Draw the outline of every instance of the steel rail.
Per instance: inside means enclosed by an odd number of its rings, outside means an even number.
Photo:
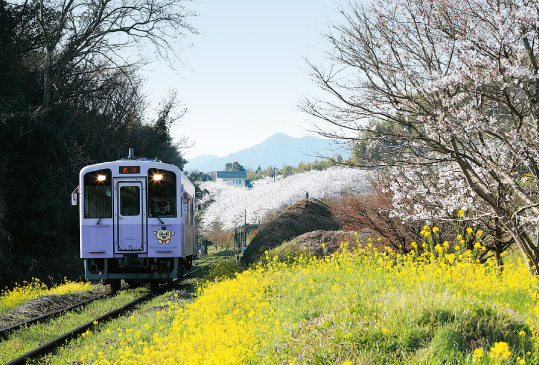
[[[73,336],[84,333],[88,329],[94,326],[94,322],[99,322],[108,319],[117,317],[128,309],[151,296],[154,293],[149,293],[121,307],[96,318],[80,326],[73,330],[68,332],[29,352],[7,363],[8,364],[20,364],[25,363],[29,359],[46,353],[53,349],[58,345]]]
[[[83,333],[94,326],[94,323],[99,323],[109,319],[116,318],[137,304],[154,297],[156,293],[163,293],[174,285],[178,281],[182,279],[176,279],[161,286],[157,291],[146,294],[126,304],[120,308],[116,309],[98,317],[44,344],[39,347],[20,356],[6,363],[6,365],[23,364],[29,359],[44,355],[51,351],[59,345],[65,342],[72,337]],[[216,261],[222,261],[219,259],[199,267],[184,274],[183,278],[184,278],[212,264]],[[23,325],[24,323],[19,324]]]
[[[101,295],[73,305],[66,308],[59,309],[55,311],[33,318],[27,320],[5,328],[0,329],[0,339],[6,338],[10,332],[17,330],[21,327],[25,325],[29,325],[33,324],[37,322],[48,320],[53,316],[79,307],[84,306],[96,300],[103,299],[115,293],[106,293],[108,294]]]
[[[31,325],[35,323],[47,320],[54,316],[71,310],[85,305],[97,300],[103,299],[111,295],[116,294],[116,292],[109,292],[111,293],[103,294],[98,296],[73,305],[65,308],[59,309],[55,311],[47,313],[37,317],[32,318],[5,328],[0,328],[0,340],[6,338],[8,335],[8,333],[15,331],[25,325]],[[220,260],[227,257],[212,257],[210,263]],[[185,275],[189,275],[200,269],[199,267],[195,270],[184,274]],[[200,268],[207,266],[206,264]]]

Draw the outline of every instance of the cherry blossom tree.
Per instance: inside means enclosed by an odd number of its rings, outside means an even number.
[[[342,199],[338,199],[332,206],[332,212],[336,220],[344,230],[358,230],[364,228],[371,230],[384,240],[384,244],[387,244],[397,251],[407,254],[413,241],[421,241],[422,238],[421,233],[424,222],[417,222],[408,220],[403,220],[393,214],[393,192],[386,188],[388,184],[384,177],[371,175],[368,180],[372,182],[372,190],[370,194],[352,195],[345,195]],[[377,181],[374,177],[378,177]]]
[[[278,176],[275,180],[270,177],[254,181],[252,188],[243,188],[230,185],[220,180],[201,183],[201,188],[209,192],[203,199],[202,204],[209,202],[203,213],[203,229],[209,229],[219,221],[223,230],[232,229],[236,225],[243,225],[245,218],[248,223],[258,223],[266,213],[306,197],[322,199],[331,197],[340,196],[345,193],[356,194],[366,193],[370,190],[365,171],[358,169],[338,167],[333,167],[322,171],[312,171],[291,175],[287,177]]]
[[[539,6],[536,1],[518,0],[386,0],[373,2],[370,6],[354,5],[343,11],[344,25],[335,25],[327,38],[332,56],[330,68],[312,66],[312,71],[321,88],[326,91],[327,98],[306,100],[303,105],[304,110],[321,119],[320,133],[329,137],[354,140],[362,132],[372,145],[381,144],[398,146],[392,159],[377,161],[381,166],[399,166],[394,172],[393,184],[395,212],[399,211],[400,197],[419,197],[430,204],[414,204],[415,218],[450,217],[456,211],[463,209],[494,221],[509,235],[529,262],[530,271],[539,275],[539,249],[536,230],[539,220],[539,171],[538,38]],[[387,124],[390,128],[379,129],[368,128],[367,120]]]

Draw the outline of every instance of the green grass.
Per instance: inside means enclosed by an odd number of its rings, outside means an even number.
[[[77,327],[127,303],[144,294],[148,290],[144,289],[136,289],[122,291],[111,297],[101,300],[93,302],[82,308],[74,310],[56,317],[47,322],[26,326],[14,332],[6,339],[0,342],[0,363],[5,363],[30,351]]]
[[[273,364],[501,364],[539,363],[539,345],[538,324],[539,305],[536,284],[516,257],[508,259],[502,277],[489,265],[479,265],[464,261],[457,264],[427,264],[412,257],[398,265],[396,257],[371,250],[365,254],[347,255],[318,260],[305,256],[293,263],[288,252],[268,254],[261,266],[248,270],[231,260],[209,268],[197,291],[191,285],[185,288],[200,295],[196,300],[184,299],[168,293],[138,307],[131,315],[98,325],[91,333],[79,337],[41,361],[54,364],[64,364],[76,361],[105,363],[120,360],[126,363],[164,363]]]
[[[210,257],[215,256],[234,256],[235,254],[233,250],[231,249],[227,250],[223,250],[211,252],[208,252],[208,256]]]
[[[398,287],[398,283],[384,280],[372,276],[356,290],[347,290],[341,286],[351,281],[335,272],[327,275],[316,275],[309,279],[315,283],[314,288],[309,290],[309,301],[302,297],[303,291],[280,293],[284,297],[277,311],[282,313],[287,306],[295,308],[295,320],[303,323],[297,328],[292,328],[289,338],[281,342],[277,349],[265,363],[280,363],[291,359],[300,360],[299,363],[327,364],[343,363],[347,361],[364,364],[444,364],[473,363],[473,349],[480,348],[487,350],[497,342],[508,342],[514,357],[526,358],[526,352],[533,350],[531,341],[532,331],[524,321],[525,315],[514,314],[472,296],[465,297],[431,287],[419,287],[414,291]],[[331,291],[332,283],[338,283],[343,293],[338,294]]]
[[[99,324],[89,333],[77,337],[61,347],[54,353],[41,358],[37,363],[58,364],[70,364],[78,362],[91,363],[99,359],[105,363],[117,359],[121,350],[138,343],[151,343],[153,339],[169,330],[174,316],[174,311],[183,306],[192,299],[183,299],[179,296],[175,296],[175,291],[169,291],[135,307],[130,313],[116,319]],[[187,291],[193,291],[192,284],[195,280],[184,280],[180,289]]]

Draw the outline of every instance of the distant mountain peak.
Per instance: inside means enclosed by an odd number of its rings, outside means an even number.
[[[294,138],[296,137],[292,137],[285,134],[281,132],[277,132],[279,133],[276,133],[271,136],[267,139],[266,140],[266,141],[271,139],[274,138]]]
[[[319,159],[319,155],[326,156],[334,156],[337,150],[345,159],[349,157],[349,152],[344,150],[331,140],[310,136],[295,138],[282,133],[275,133],[264,141],[249,148],[221,157],[205,155],[199,156],[188,160],[187,169],[205,172],[224,170],[225,163],[237,161],[246,168],[250,168],[255,169],[259,166],[266,168],[269,166],[274,166],[281,167],[284,163],[288,166],[296,166],[302,161],[306,163]]]

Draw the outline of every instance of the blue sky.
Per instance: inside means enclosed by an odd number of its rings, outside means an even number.
[[[297,106],[303,95],[313,95],[319,92],[310,79],[308,66],[303,57],[318,63],[323,61],[324,40],[320,33],[326,33],[328,21],[340,20],[338,13],[341,0],[274,0],[270,1],[242,0],[201,0],[186,4],[199,15],[191,20],[192,25],[202,33],[198,36],[189,36],[187,40],[192,46],[183,50],[180,62],[173,71],[163,61],[147,65],[142,75],[146,78],[145,89],[152,107],[156,108],[160,99],[164,98],[169,90],[174,89],[188,110],[187,114],[172,131],[175,138],[188,137],[194,146],[184,152],[188,158],[204,154],[223,156],[261,142],[275,133],[280,132],[296,137],[313,134],[307,115],[299,111]]]

